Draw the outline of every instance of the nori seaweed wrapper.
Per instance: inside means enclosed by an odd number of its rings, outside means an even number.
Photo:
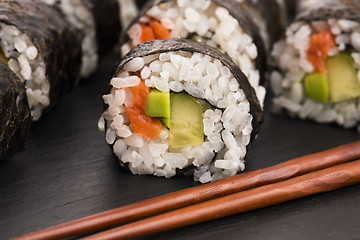
[[[241,3],[241,7],[244,11],[248,11],[260,31],[265,31],[260,35],[267,34],[267,39],[263,38],[268,50],[280,37],[285,29],[288,16],[286,5],[284,1],[280,0],[265,0],[260,1],[248,0],[243,0]]]
[[[287,25],[292,22],[296,14],[297,4],[297,2],[300,0],[284,0],[285,4],[285,6],[287,14]]]
[[[121,31],[120,14],[120,5],[117,0],[81,0],[84,5],[93,15],[96,27],[96,35],[98,46],[98,51],[100,57],[110,52],[113,48],[118,42]]]
[[[137,57],[141,57],[161,53],[178,51],[195,52],[203,54],[219,60],[227,67],[228,67],[232,74],[237,80],[246,97],[250,104],[250,112],[253,117],[252,126],[253,126],[252,137],[255,138],[258,132],[263,119],[263,111],[258,100],[255,90],[251,86],[247,78],[236,64],[226,55],[220,52],[219,50],[201,42],[197,42],[185,39],[177,39],[156,40],[137,45],[121,60],[114,72],[114,76],[121,71],[126,63]]]
[[[140,9],[146,4],[147,0],[134,0],[136,4],[136,5],[138,8],[139,9]]]
[[[217,5],[223,7],[228,10],[230,14],[236,19],[243,30],[247,34],[252,37],[253,41],[257,48],[258,54],[256,61],[256,68],[259,70],[261,78],[261,84],[265,84],[265,73],[267,65],[266,61],[267,55],[265,45],[261,37],[260,32],[256,24],[252,21],[252,17],[249,12],[241,8],[240,4],[234,0],[211,0]],[[129,26],[127,30],[123,32],[121,39],[121,44],[125,43],[128,39],[127,32],[132,25],[139,21],[140,18],[145,15],[148,10],[153,6],[172,1],[177,1],[175,0],[147,0],[144,4],[138,15]]]
[[[46,72],[46,76],[50,83],[50,106],[46,108],[46,112],[59,100],[60,96],[67,92],[73,87],[74,83],[79,77],[81,61],[81,49],[80,40],[77,34],[69,27],[61,13],[54,8],[38,1],[30,0],[23,0],[19,1],[4,1],[0,2],[0,22],[5,24],[14,26],[27,35],[36,47],[45,64]]]
[[[1,161],[24,149],[25,143],[29,135],[32,121],[31,114],[24,85],[20,80],[4,63],[0,61],[0,161]]]
[[[356,0],[329,0],[325,1],[319,0],[301,0],[303,1],[298,1],[297,6],[297,10],[298,14],[297,15],[295,21],[303,21],[307,22],[325,20],[332,18],[333,19],[344,19],[351,20],[359,22],[360,20],[360,1]]]

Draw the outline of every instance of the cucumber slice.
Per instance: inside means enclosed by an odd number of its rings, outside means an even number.
[[[307,96],[307,97],[320,102],[324,102],[325,103],[329,101],[329,91],[328,80],[326,74],[320,73],[311,73],[313,74],[308,74],[305,78],[305,89]]]
[[[156,89],[151,89],[148,95],[146,110],[146,115],[151,117],[170,118],[170,93],[168,92],[163,92]]]

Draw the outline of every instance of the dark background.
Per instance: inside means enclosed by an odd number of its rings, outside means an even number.
[[[103,61],[99,71],[62,99],[53,112],[34,125],[26,150],[16,155],[7,161],[0,163],[0,239],[5,239],[71,220],[170,192],[198,185],[189,178],[180,176],[169,179],[147,176],[134,176],[119,167],[116,159],[104,139],[104,133],[98,131],[97,122],[102,111],[101,95],[110,78],[110,72],[116,57],[110,56]],[[144,238],[149,239],[290,239],[360,239],[360,184],[342,189],[297,200],[270,207]],[[247,156],[247,171],[273,165],[295,157],[324,150],[359,139],[359,134],[354,130],[346,130],[333,125],[320,125],[283,116],[269,114],[270,102],[268,98],[266,107],[265,120],[258,138],[254,142]]]

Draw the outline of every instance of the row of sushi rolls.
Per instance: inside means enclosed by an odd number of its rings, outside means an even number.
[[[168,178],[180,174],[192,176],[196,182],[206,183],[237,174],[245,169],[245,158],[250,142],[258,136],[264,108],[271,108],[272,113],[284,114],[321,123],[332,124],[360,131],[360,0],[354,0],[185,0],[154,0],[144,1],[122,0],[0,0],[0,160],[6,159],[24,148],[33,122],[40,121],[43,114],[51,114],[51,110],[62,96],[97,70],[98,64],[108,52],[116,52],[120,59],[102,99],[105,107],[98,122],[98,129],[104,132],[105,139],[118,159],[121,166],[136,174],[145,174]],[[269,104],[264,104],[266,93],[272,98]]]

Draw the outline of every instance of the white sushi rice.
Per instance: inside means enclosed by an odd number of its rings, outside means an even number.
[[[96,26],[94,17],[90,11],[86,8],[81,0],[41,0],[50,5],[58,7],[64,14],[66,18],[69,22],[77,31],[81,33],[82,37],[82,60],[81,69],[80,73],[82,78],[88,77],[91,74],[96,70],[98,63],[98,49],[96,31]]]
[[[12,26],[0,23],[0,47],[2,51],[9,60],[8,63],[9,68],[18,76],[20,80],[24,83],[33,120],[36,121],[41,117],[42,110],[50,104],[49,94],[50,90],[50,83],[46,76],[45,64],[37,49],[32,42],[29,37],[14,26]]]
[[[232,59],[241,69],[248,78],[251,85],[255,90],[261,105],[263,105],[265,94],[265,88],[259,85],[260,75],[255,63],[258,53],[257,48],[250,36],[244,32],[236,19],[230,15],[228,10],[222,7],[218,6],[210,0],[199,0],[195,1],[185,0],[177,0],[153,6],[141,19],[128,30],[129,41],[124,44],[121,49],[124,56],[131,48],[140,43],[141,30],[140,23],[149,21],[149,19],[155,19],[161,22],[163,26],[169,30],[172,38],[186,38],[192,33],[205,39],[207,44],[217,47],[222,51],[228,54]]]
[[[120,5],[120,11],[121,21],[123,29],[126,29],[127,27],[131,22],[137,15],[138,14],[138,10],[136,5],[136,1],[134,0],[118,0],[118,1]]]
[[[99,129],[106,132],[106,140],[108,144],[113,144],[113,151],[122,163],[128,164],[129,169],[135,174],[152,174],[158,176],[171,177],[175,175],[177,170],[192,166],[196,169],[192,172],[195,180],[204,183],[217,180],[224,177],[234,175],[245,168],[244,159],[247,151],[246,147],[250,141],[252,130],[252,117],[250,113],[250,105],[238,83],[231,73],[229,69],[218,60],[199,53],[179,52],[157,54],[141,58],[136,58],[127,63],[117,76],[111,80],[112,89],[110,93],[103,96],[103,100],[108,106],[100,118],[98,125]],[[139,73],[144,79],[147,86],[163,91],[180,92],[184,90],[193,97],[204,99],[216,108],[206,110],[203,115],[205,140],[201,145],[176,149],[169,148],[169,131],[165,126],[156,140],[141,138],[129,128],[129,122],[125,110],[125,106],[131,106],[131,91],[125,88],[140,83]]]
[[[299,22],[293,23],[287,30],[285,39],[275,44],[271,54],[281,71],[274,71],[271,75],[271,86],[275,95],[273,108],[276,113],[285,108],[292,116],[313,120],[320,123],[336,123],[346,128],[358,127],[360,132],[360,97],[336,103],[321,103],[307,98],[302,80],[304,79],[305,75],[314,71],[312,64],[307,60],[306,53],[309,46],[309,40],[311,35],[318,32],[329,29],[336,37],[336,47],[330,50],[328,55],[332,56],[342,51],[346,50],[346,46],[351,46],[352,56],[356,67],[358,71],[357,75],[360,83],[360,23],[342,19],[330,19],[326,21],[316,21],[311,23]]]

